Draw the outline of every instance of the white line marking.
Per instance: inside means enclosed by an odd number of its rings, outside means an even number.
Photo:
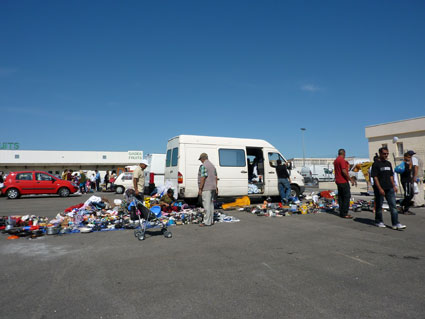
[[[337,252],[337,254],[339,254],[348,258],[352,259],[361,263],[366,264],[372,266],[376,266],[373,264],[368,262],[357,257],[355,257],[347,255]]]

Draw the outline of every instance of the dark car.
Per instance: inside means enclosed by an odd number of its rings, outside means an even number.
[[[78,185],[70,181],[62,180],[48,173],[41,171],[20,171],[18,172],[13,172],[9,173],[4,182],[4,186],[1,190],[2,194],[7,195],[9,199],[14,199],[18,198],[22,195],[39,194],[57,194],[62,197],[66,197],[78,191],[79,190]]]

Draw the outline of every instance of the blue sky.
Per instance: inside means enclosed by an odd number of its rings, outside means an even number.
[[[182,134],[259,138],[268,140],[288,157],[302,157],[301,127],[305,127],[306,156],[334,156],[338,148],[346,147],[348,155],[368,156],[364,127],[369,125],[425,115],[425,1],[413,1],[153,1],[4,1],[0,1],[0,86],[1,142],[19,142],[22,149],[71,150],[142,150],[146,153],[164,153],[168,138]]]

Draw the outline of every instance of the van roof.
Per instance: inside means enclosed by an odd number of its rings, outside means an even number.
[[[266,141],[261,139],[238,138],[226,137],[200,136],[194,135],[180,135],[170,139],[169,142],[175,139],[179,139],[180,143],[191,144],[207,144],[214,145],[219,144],[230,145],[243,145],[249,147],[249,146],[256,147],[275,147]]]

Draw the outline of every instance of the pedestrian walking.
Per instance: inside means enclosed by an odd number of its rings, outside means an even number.
[[[348,172],[349,170],[349,165],[345,158],[346,153],[344,149],[338,149],[338,156],[334,162],[334,166],[335,182],[337,186],[338,194],[339,214],[341,218],[351,219],[353,217],[348,214],[350,198],[351,198],[350,186],[349,182],[351,181],[352,187],[356,184],[355,180],[350,177]]]
[[[377,227],[384,228],[386,227],[383,222],[382,207],[384,196],[388,203],[391,215],[392,229],[399,231],[407,227],[398,222],[398,212],[396,206],[396,198],[397,188],[394,181],[394,175],[391,163],[387,160],[389,152],[387,147],[381,147],[379,150],[379,159],[372,164],[371,176],[374,180],[374,185],[373,185],[376,209],[375,216],[375,222]]]
[[[281,199],[282,204],[287,205],[289,201],[289,199],[291,192],[291,187],[290,185],[291,181],[290,176],[287,165],[282,163],[281,159],[277,160],[276,172],[278,179],[278,188]]]
[[[85,174],[81,169],[80,172],[80,176],[79,180],[80,192],[83,194],[87,193],[87,189],[86,185],[87,179]]]
[[[415,208],[416,207],[421,207],[425,206],[424,189],[424,167],[422,159],[418,156],[416,156],[416,153],[412,150],[408,151],[408,152],[412,157],[412,162],[414,166],[415,164],[414,180],[417,184],[418,190],[417,194],[414,194],[413,200]]]
[[[100,185],[101,179],[100,172],[97,170],[95,170],[95,179],[96,187],[96,191],[100,191]]]
[[[145,200],[144,199],[144,193],[145,181],[144,170],[147,168],[148,164],[147,160],[143,159],[138,166],[134,169],[133,174],[133,184],[135,192],[135,196],[141,201]]]
[[[213,201],[216,194],[218,194],[217,181],[217,174],[215,166],[208,160],[208,156],[206,153],[202,153],[199,158],[202,163],[199,168],[198,175],[198,182],[199,190],[198,195],[202,197],[202,203],[205,213],[203,221],[200,225],[201,227],[206,226],[212,226],[213,224],[214,206]]]
[[[90,178],[90,189],[94,191],[96,186],[96,178],[94,173],[93,173]]]
[[[411,212],[409,209],[413,204],[412,200],[414,195],[413,182],[414,184],[414,174],[416,166],[412,162],[412,156],[408,153],[404,153],[404,171],[400,173],[400,178],[401,182],[404,192],[404,198],[402,202],[401,201],[401,206],[400,213],[405,214],[411,215],[415,215],[415,213]],[[396,170],[397,172],[397,167]]]
[[[110,174],[109,176],[109,171],[106,171],[106,173],[104,177],[105,190],[108,190],[109,178]]]

